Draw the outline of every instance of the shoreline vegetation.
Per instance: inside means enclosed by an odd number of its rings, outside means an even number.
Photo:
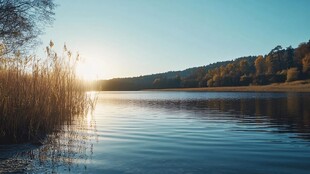
[[[180,71],[170,71],[165,73],[161,73],[127,78],[118,78],[107,80],[100,80],[96,82],[101,88],[98,90],[109,91],[128,91],[154,89],[173,89],[190,90],[194,91],[201,90],[208,91],[215,90],[234,90],[234,88],[244,91],[262,91],[266,90],[271,91],[291,91],[295,90],[302,91],[307,91],[306,89],[295,87],[287,86],[292,82],[305,81],[310,79],[310,40],[307,42],[300,43],[298,47],[294,48],[290,46],[286,48],[283,48],[279,45],[274,48],[268,53],[264,55],[252,56],[247,56],[225,61],[213,63],[205,66],[195,67]]]
[[[281,83],[277,83],[268,85],[260,86],[243,86],[223,87],[214,87],[194,88],[180,88],[160,89],[151,89],[147,91],[176,91],[197,92],[306,92],[306,93],[310,92],[310,80],[306,80],[308,81],[300,81]]]
[[[86,87],[83,83],[77,76],[75,72],[76,65],[79,60],[79,55],[75,56],[64,46],[64,50],[61,57],[53,50],[54,43],[51,41],[49,47],[46,47],[46,58],[41,59],[34,56],[25,56],[19,53],[10,56],[6,55],[0,56],[0,134],[0,144],[5,144],[29,142],[37,144],[42,144],[47,136],[60,131],[65,127],[71,125],[76,119],[84,117],[93,106],[93,101],[87,93]]]

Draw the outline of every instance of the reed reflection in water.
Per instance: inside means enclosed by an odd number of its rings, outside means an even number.
[[[49,172],[66,173],[110,173],[114,174],[125,173],[149,174],[212,173],[237,173],[265,174],[279,173],[288,174],[293,173],[308,174],[310,169],[310,109],[308,105],[310,98],[310,93],[270,93],[196,92],[168,92],[140,91],[138,92],[101,92],[98,96],[97,104],[93,114],[93,118],[85,119],[71,127],[49,137],[48,144],[38,147],[29,146],[27,150],[16,151],[16,147],[9,147],[1,146],[1,162],[0,170],[5,171],[25,171],[31,173]],[[4,164],[21,164],[16,167],[8,167]]]
[[[87,168],[87,165],[91,159],[93,154],[93,144],[98,141],[96,133],[96,123],[90,112],[86,118],[82,118],[79,120],[75,120],[71,126],[63,125],[62,129],[48,136],[43,143],[43,145],[38,144],[4,145],[0,146],[0,173],[60,173],[73,171],[78,172],[85,172]]]

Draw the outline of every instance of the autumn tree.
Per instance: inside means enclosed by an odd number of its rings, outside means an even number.
[[[300,70],[302,70],[302,60],[309,52],[310,54],[310,39],[308,43],[302,43],[295,49],[294,56],[294,62],[296,67]]]
[[[261,56],[258,56],[254,63],[255,64],[256,72],[257,75],[263,74],[265,70],[265,62],[263,58],[263,56],[259,55]]]
[[[277,63],[274,58],[270,55],[268,55],[265,60],[267,70],[267,74],[275,74],[276,70]]]
[[[50,24],[53,20],[55,5],[54,0],[0,0],[0,44],[3,44],[5,46],[5,50],[4,54],[16,51],[21,49],[25,50],[25,48],[34,45],[38,43],[37,36],[42,34],[44,27]]]
[[[289,82],[293,81],[298,80],[299,72],[297,68],[296,67],[294,68],[290,68],[287,73],[287,80],[285,81]]]
[[[310,53],[309,53],[302,59],[303,71],[304,73],[308,72],[310,69]]]
[[[214,74],[212,81],[213,79],[213,86],[216,86],[214,87],[220,86],[221,82],[221,77],[220,76],[216,74],[215,76]]]
[[[249,68],[250,68],[249,64],[247,60],[241,60],[239,63],[240,71],[242,74],[246,74],[249,73]]]
[[[223,66],[220,66],[219,70],[220,72],[220,76],[223,77],[227,74],[226,67],[222,65]]]

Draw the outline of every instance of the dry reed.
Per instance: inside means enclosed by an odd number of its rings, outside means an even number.
[[[63,56],[59,56],[53,49],[53,41],[46,49],[46,53],[47,57],[44,59],[40,59],[33,56],[22,57],[19,53],[12,57],[8,57],[0,56],[0,143],[17,143],[31,141],[37,142],[41,140],[47,135],[58,130],[64,125],[70,125],[75,118],[86,114],[92,102],[86,93],[86,89],[76,75],[75,69],[79,56],[73,57],[70,51],[64,46]]]

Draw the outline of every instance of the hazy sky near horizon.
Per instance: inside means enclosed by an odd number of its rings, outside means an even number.
[[[310,37],[310,15],[309,10],[310,0],[55,0],[58,5],[55,11],[55,20],[52,27],[46,29],[46,33],[41,37],[43,44],[40,50],[52,39],[58,48],[62,47],[64,43],[74,52],[78,51],[87,64],[84,71],[90,71],[97,74],[100,79],[135,76],[175,70],[181,70],[191,67],[205,65],[219,61],[229,60],[243,56],[265,54],[277,45],[297,47],[299,43],[308,41]]]

